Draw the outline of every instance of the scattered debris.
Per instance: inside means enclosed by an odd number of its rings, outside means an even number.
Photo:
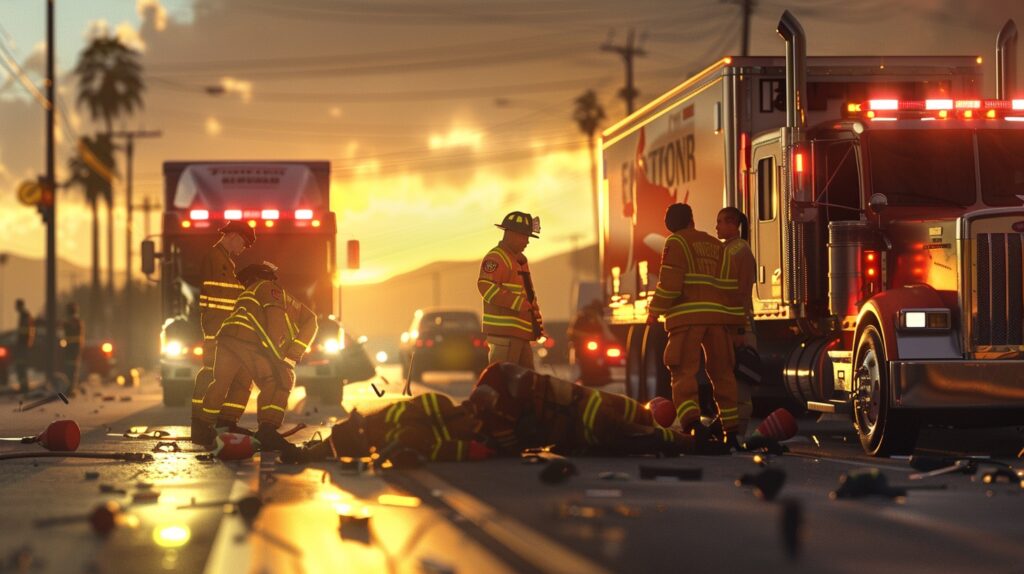
[[[110,484],[99,484],[99,492],[106,494],[118,494],[125,495],[127,494],[127,490]]]
[[[176,453],[181,452],[181,449],[177,442],[172,441],[170,442],[159,442],[152,448],[152,452],[161,453]]]
[[[359,542],[367,545],[371,544],[370,516],[361,515],[352,516],[339,514],[339,534],[344,539]]]
[[[985,484],[992,484],[1001,482],[1005,482],[1009,484],[1016,484],[1024,489],[1024,481],[1018,473],[1012,469],[999,467],[999,468],[983,473],[981,481]]]
[[[626,472],[604,471],[599,473],[598,478],[604,480],[616,480],[627,481],[631,479],[631,475]]]
[[[120,504],[115,501],[107,501],[97,506],[89,515],[83,515],[47,518],[35,521],[34,525],[39,528],[43,528],[86,521],[88,521],[93,531],[100,536],[107,536],[119,525],[123,523],[124,512]]]
[[[761,499],[769,501],[774,500],[784,484],[787,476],[785,472],[781,470],[772,468],[768,468],[757,474],[745,474],[735,481],[736,486],[753,486],[755,494]]]
[[[639,465],[639,474],[641,479],[646,480],[652,480],[661,477],[674,477],[681,481],[702,481],[703,473],[703,468],[688,468]]]
[[[870,468],[861,470],[855,470],[842,474],[839,479],[839,487],[828,495],[831,499],[844,498],[861,498],[874,495],[890,498],[905,497],[909,490],[945,490],[947,485],[922,485],[910,487],[906,486],[893,486],[889,484],[886,475],[876,468]]]
[[[621,503],[609,506],[603,505],[595,505],[585,504],[577,500],[564,500],[555,505],[555,515],[560,518],[577,518],[590,519],[599,518],[609,514],[618,515],[623,517],[632,518],[638,517],[643,513],[636,507]]]
[[[542,470],[539,476],[540,480],[546,484],[558,484],[564,482],[571,476],[579,474],[574,464],[567,459],[561,457],[557,459],[550,460]]]
[[[133,493],[132,502],[138,504],[154,503],[158,501],[160,496],[160,492],[156,490],[139,490]]]
[[[129,402],[133,400],[131,396],[122,396],[120,399],[121,402]]]
[[[821,445],[820,441],[817,436],[812,434],[811,437],[812,440],[819,449]]]
[[[801,542],[803,535],[803,512],[801,503],[797,500],[793,499],[786,499],[781,502],[782,509],[781,524],[783,543],[787,555],[792,561],[797,558],[801,549]]]
[[[103,401],[106,402],[112,402],[117,398],[111,395],[108,395],[103,397]]]
[[[55,401],[59,399],[66,404],[70,404],[67,396],[60,392],[59,392],[54,395],[42,398],[27,404],[20,404],[18,411],[23,412],[28,411]]]
[[[128,462],[152,462],[154,459],[151,453],[123,452],[119,453],[97,452],[32,452],[30,453],[8,453],[0,454],[0,461],[24,458],[76,458],[97,459],[116,460]]]
[[[39,570],[45,568],[45,563],[37,558],[33,550],[30,546],[26,545],[15,549],[11,552],[3,563],[0,563],[0,572],[4,572],[8,571],[22,573],[28,572],[31,570]]]
[[[26,444],[38,443],[49,451],[70,452],[77,450],[81,437],[81,432],[76,422],[72,420],[57,420],[52,422],[39,434],[33,437],[24,437],[20,438],[10,437],[0,438],[0,441],[15,442]]]
[[[976,460],[964,459],[956,459],[950,464],[924,472],[920,472],[909,475],[909,480],[918,480],[955,473],[968,474],[976,474],[978,470],[978,463]],[[919,466],[927,466],[933,461],[917,461]],[[917,468],[913,459],[910,466]]]
[[[744,450],[753,452],[758,451],[766,454],[781,455],[789,451],[788,447],[780,443],[775,439],[760,435],[755,435],[746,440],[743,446]]]
[[[96,471],[86,471],[85,474],[85,480],[95,480],[99,478],[100,477],[100,473]]]

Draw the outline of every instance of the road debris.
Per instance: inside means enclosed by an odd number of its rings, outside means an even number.
[[[154,459],[151,453],[124,452],[120,453],[90,452],[32,452],[30,453],[8,453],[0,454],[0,461],[24,458],[77,458],[96,459],[117,460],[127,462],[152,462]]]
[[[45,562],[38,559],[30,546],[26,545],[15,549],[8,555],[6,560],[0,564],[0,572],[6,572],[8,571],[22,573],[46,568],[45,567]]]
[[[802,505],[797,499],[786,499],[781,502],[782,509],[781,516],[781,527],[783,544],[787,557],[794,561],[799,556],[803,534],[803,514]]]
[[[96,471],[86,471],[85,474],[85,480],[95,480],[99,478],[100,477],[100,473]]]
[[[160,497],[160,492],[156,490],[138,490],[132,494],[132,502],[136,504],[143,504],[154,503],[158,501]]]
[[[181,449],[177,442],[171,441],[169,442],[159,442],[152,448],[152,452],[159,453],[176,453],[181,452]]]
[[[901,498],[906,496],[909,490],[946,490],[946,485],[893,486],[889,484],[886,475],[876,468],[853,470],[841,475],[839,479],[839,487],[828,495],[833,500],[839,498],[848,498],[855,499],[875,495],[890,498]]]
[[[920,472],[909,475],[909,480],[920,480],[954,473],[967,474],[976,474],[978,470],[978,461],[967,459],[956,459],[950,464],[924,472]],[[928,463],[919,462],[918,465],[925,465]],[[911,466],[915,468],[914,463],[912,459]]]
[[[627,481],[631,479],[631,475],[626,472],[604,471],[598,474],[598,478],[604,480]]]
[[[660,477],[674,477],[681,481],[700,481],[703,477],[703,468],[697,468],[675,467],[663,466],[639,465],[639,475],[642,480],[653,480]]]
[[[57,420],[52,422],[39,434],[33,437],[8,437],[0,438],[0,441],[27,444],[38,443],[47,450],[61,452],[69,452],[77,450],[80,443],[81,435],[80,428],[74,420]]]
[[[27,404],[19,404],[18,412],[23,412],[28,411],[55,401],[59,399],[66,404],[70,404],[68,398],[65,394],[59,392],[54,395],[42,398]]]
[[[622,489],[586,489],[583,494],[587,498],[622,498]]]
[[[982,482],[985,484],[992,484],[1004,482],[1008,484],[1015,484],[1024,489],[1024,479],[1022,479],[1018,472],[1008,468],[1004,468],[1000,467],[982,474]]]
[[[557,458],[549,461],[540,473],[539,478],[543,483],[551,485],[561,483],[565,481],[571,476],[579,474],[574,464],[567,459],[563,458]]]
[[[110,484],[99,484],[99,492],[106,494],[118,494],[125,495],[127,494],[127,490]]]
[[[93,511],[86,515],[82,515],[46,518],[34,521],[34,526],[38,528],[45,528],[87,521],[94,532],[101,536],[107,536],[117,527],[125,523],[125,514],[120,504],[115,501],[107,501],[97,506]]]
[[[780,469],[768,468],[756,474],[745,474],[735,481],[736,486],[753,486],[755,495],[764,500],[769,501],[774,500],[786,481],[786,473]]]

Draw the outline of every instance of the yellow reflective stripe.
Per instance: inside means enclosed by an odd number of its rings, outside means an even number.
[[[464,459],[464,455],[465,441],[460,440],[456,441],[457,447],[456,457],[456,461],[461,461]]]
[[[446,440],[451,440],[451,436],[446,426],[438,401],[438,395],[432,392],[430,395],[433,405],[434,415],[443,435]]]
[[[391,406],[386,413],[385,422],[386,424],[397,423],[407,405],[407,401],[403,401]]]
[[[442,445],[442,440],[438,430],[436,427],[431,427],[434,433],[435,437],[434,447],[431,456],[431,460],[437,461],[437,456],[439,452]]]
[[[512,263],[508,256],[504,252],[500,247],[494,247],[488,254],[492,253],[496,254],[504,261],[506,265],[510,268],[512,267]]]
[[[521,304],[523,299],[523,297],[521,294],[516,296],[512,303],[511,308],[518,310],[521,308]]]
[[[636,401],[627,398],[626,401],[624,418],[625,422],[630,423],[634,420],[637,410],[638,403]]]
[[[699,411],[699,408],[695,401],[691,400],[687,400],[682,403],[677,407],[676,412],[677,416],[677,420],[683,419],[685,415],[695,410]]]
[[[249,324],[244,322],[231,320],[225,320],[222,324],[222,326],[233,325],[241,326],[255,332],[255,328]]]
[[[735,316],[746,316],[743,307],[734,307],[708,302],[700,302],[698,303],[684,303],[671,308],[666,314],[666,318],[671,318],[682,315],[707,312],[710,313],[717,313]]]
[[[532,324],[528,321],[512,316],[487,314],[485,313],[483,317],[483,324],[487,325],[508,326],[518,326],[532,330]]]
[[[200,303],[199,306],[201,308],[205,308],[222,310],[231,311],[234,309],[234,306],[216,304],[214,303]]]
[[[500,290],[497,284],[492,283],[490,288],[484,293],[483,298],[486,302],[490,303]]]
[[[730,408],[728,409],[720,409],[720,416],[723,422],[734,422],[739,419],[738,414],[738,410],[735,408]]]
[[[294,338],[297,333],[297,329],[287,312],[285,314],[286,325],[289,331],[288,336]]]
[[[659,296],[669,298],[675,298],[681,295],[683,293],[680,291],[675,291],[669,290],[659,287],[657,287],[655,291],[655,296]]]
[[[220,409],[209,409],[204,407],[202,410],[206,413],[212,414],[216,414],[220,413]]]
[[[501,286],[505,288],[514,293],[522,293],[524,290],[524,286],[516,283],[502,283]]]
[[[222,406],[225,407],[229,407],[236,408],[244,410],[246,406],[245,404],[229,403],[225,402]]]
[[[214,340],[216,339],[216,335],[204,335],[204,340]]]
[[[310,345],[296,338],[297,339],[293,339],[293,342],[298,344],[304,348],[308,351],[310,349]]]
[[[686,274],[684,281],[684,285],[704,285],[713,287],[722,290],[734,290],[738,289],[738,282],[734,279],[721,279],[711,276],[699,274]]]
[[[278,410],[282,412],[286,410],[282,407],[277,405],[267,405],[263,407],[259,410],[266,410],[271,409]]]
[[[666,244],[673,241],[679,243],[682,248],[688,264],[688,269],[694,269],[695,267],[692,254],[688,245],[685,240],[681,237],[677,235],[673,234],[666,240]]]
[[[262,340],[264,346],[272,351],[275,357],[279,359],[282,358],[278,349],[269,336],[258,321],[252,314],[245,313],[252,322]]]
[[[244,285],[237,283],[232,283],[213,281],[205,281],[201,284],[204,286],[210,286],[221,287],[240,290],[244,289]]]
[[[192,399],[192,403],[195,404],[201,404],[205,401],[202,399]]]
[[[674,442],[674,436],[671,430],[666,428],[661,428],[662,437],[665,442],[670,443]]]
[[[596,444],[596,439],[593,435],[593,426],[596,413],[601,401],[600,393],[594,392],[590,397],[585,408],[583,417],[585,437],[592,444]]]
[[[213,301],[217,302],[230,304],[234,304],[237,298],[229,298],[217,297],[206,295],[200,295],[200,300],[205,299],[209,301]]]
[[[243,301],[251,301],[257,304],[257,305],[261,305],[261,303],[258,299],[253,296],[244,293],[237,298],[236,302],[239,303]]]

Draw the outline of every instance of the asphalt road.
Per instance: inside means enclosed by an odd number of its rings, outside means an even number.
[[[154,462],[136,463],[67,458],[0,460],[0,572],[310,572],[339,570],[375,572],[494,572],[803,571],[1024,572],[1023,489],[1007,482],[984,484],[981,472],[912,480],[907,460],[864,457],[846,420],[800,419],[801,434],[789,444],[791,452],[757,465],[747,453],[722,457],[638,458],[573,458],[578,474],[553,487],[538,481],[540,466],[507,459],[467,464],[438,464],[414,471],[360,472],[355,464],[328,463],[294,468],[259,458],[230,464],[200,460],[201,451],[184,441],[175,441],[182,452],[153,453]],[[57,402],[19,413],[16,398],[0,396],[0,436],[33,436],[55,418],[74,418],[83,429],[81,452],[149,452],[156,443],[117,436],[130,428],[187,434],[188,409],[162,407],[157,381],[144,376],[141,388],[92,385],[66,405]],[[301,389],[293,394],[286,424],[306,423],[297,441],[325,433],[351,409],[374,410],[402,396],[397,368],[384,367],[376,380],[347,386],[342,406],[310,405]],[[927,431],[918,452],[994,455],[994,460],[1022,466],[1015,453],[1024,442],[1017,428],[992,431]],[[944,490],[912,490],[900,498],[829,499],[841,474],[879,467],[893,485],[942,485]],[[99,536],[82,520],[44,527],[37,520],[88,514],[100,503],[113,500],[126,507],[119,525],[108,537]],[[474,383],[469,375],[430,374],[411,391],[436,390],[464,399]],[[741,475],[762,473],[768,467],[786,476],[774,501],[756,496],[754,487],[733,484]],[[640,479],[640,464],[701,470],[701,480]],[[251,529],[228,502],[255,495],[264,502]],[[39,446],[2,442],[0,453],[43,452]],[[786,552],[784,520],[787,510],[796,542],[796,553]],[[254,427],[251,413],[242,422]]]

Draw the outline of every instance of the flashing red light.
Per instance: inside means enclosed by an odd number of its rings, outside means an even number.
[[[949,99],[931,99],[925,101],[925,110],[948,110],[953,108],[953,100]]]
[[[113,350],[113,346],[112,343],[108,342],[104,342],[101,346],[101,351],[108,356],[112,354]]]
[[[1014,110],[1024,110],[1024,99],[1016,99],[1011,101],[1011,108]]]
[[[417,339],[414,344],[415,347],[419,348],[423,347],[423,340],[419,339]]]
[[[261,211],[261,218],[265,220],[275,220],[279,219],[280,215],[279,210],[275,209],[265,209]]]
[[[874,277],[875,276],[877,272],[875,268],[871,267],[866,270],[866,274],[870,277]]]
[[[321,224],[320,220],[312,220],[311,225],[312,227],[316,228],[320,227]]]
[[[899,101],[894,99],[880,99],[876,100],[869,100],[869,110],[877,110],[894,111],[899,109]]]
[[[913,267],[912,270],[912,274],[915,276],[922,276],[924,271],[922,267]]]
[[[313,211],[310,209],[299,209],[294,211],[294,216],[296,220],[311,220],[313,217]]]
[[[795,172],[800,174],[804,173],[804,156],[803,152],[798,152],[794,154]]]
[[[485,340],[477,337],[472,338],[472,343],[474,347],[482,348],[486,345]]]
[[[873,252],[866,252],[865,257],[866,261],[871,262],[875,261],[877,255]]]
[[[973,111],[969,109],[963,112],[963,118],[966,119],[973,119]]]
[[[195,220],[209,220],[209,211],[204,209],[194,209],[190,211],[190,219]]]
[[[258,223],[254,220],[250,220],[246,223],[252,228],[255,228],[257,224]]]
[[[185,220],[181,222],[181,227],[186,229],[191,227],[193,223],[189,220]]]
[[[425,342],[425,346],[429,348],[434,346],[434,340],[432,339],[427,339]]]
[[[224,220],[242,220],[242,211],[238,209],[230,209],[224,211]]]
[[[587,351],[592,352],[596,352],[599,347],[598,341],[591,340],[586,342],[585,347]]]
[[[981,100],[956,100],[954,103],[954,107],[957,109],[981,109]]]
[[[8,351],[6,347],[0,347],[0,358],[4,358],[8,356]]]
[[[617,347],[611,347],[606,350],[606,356],[609,358],[620,358],[622,355],[622,349]]]

